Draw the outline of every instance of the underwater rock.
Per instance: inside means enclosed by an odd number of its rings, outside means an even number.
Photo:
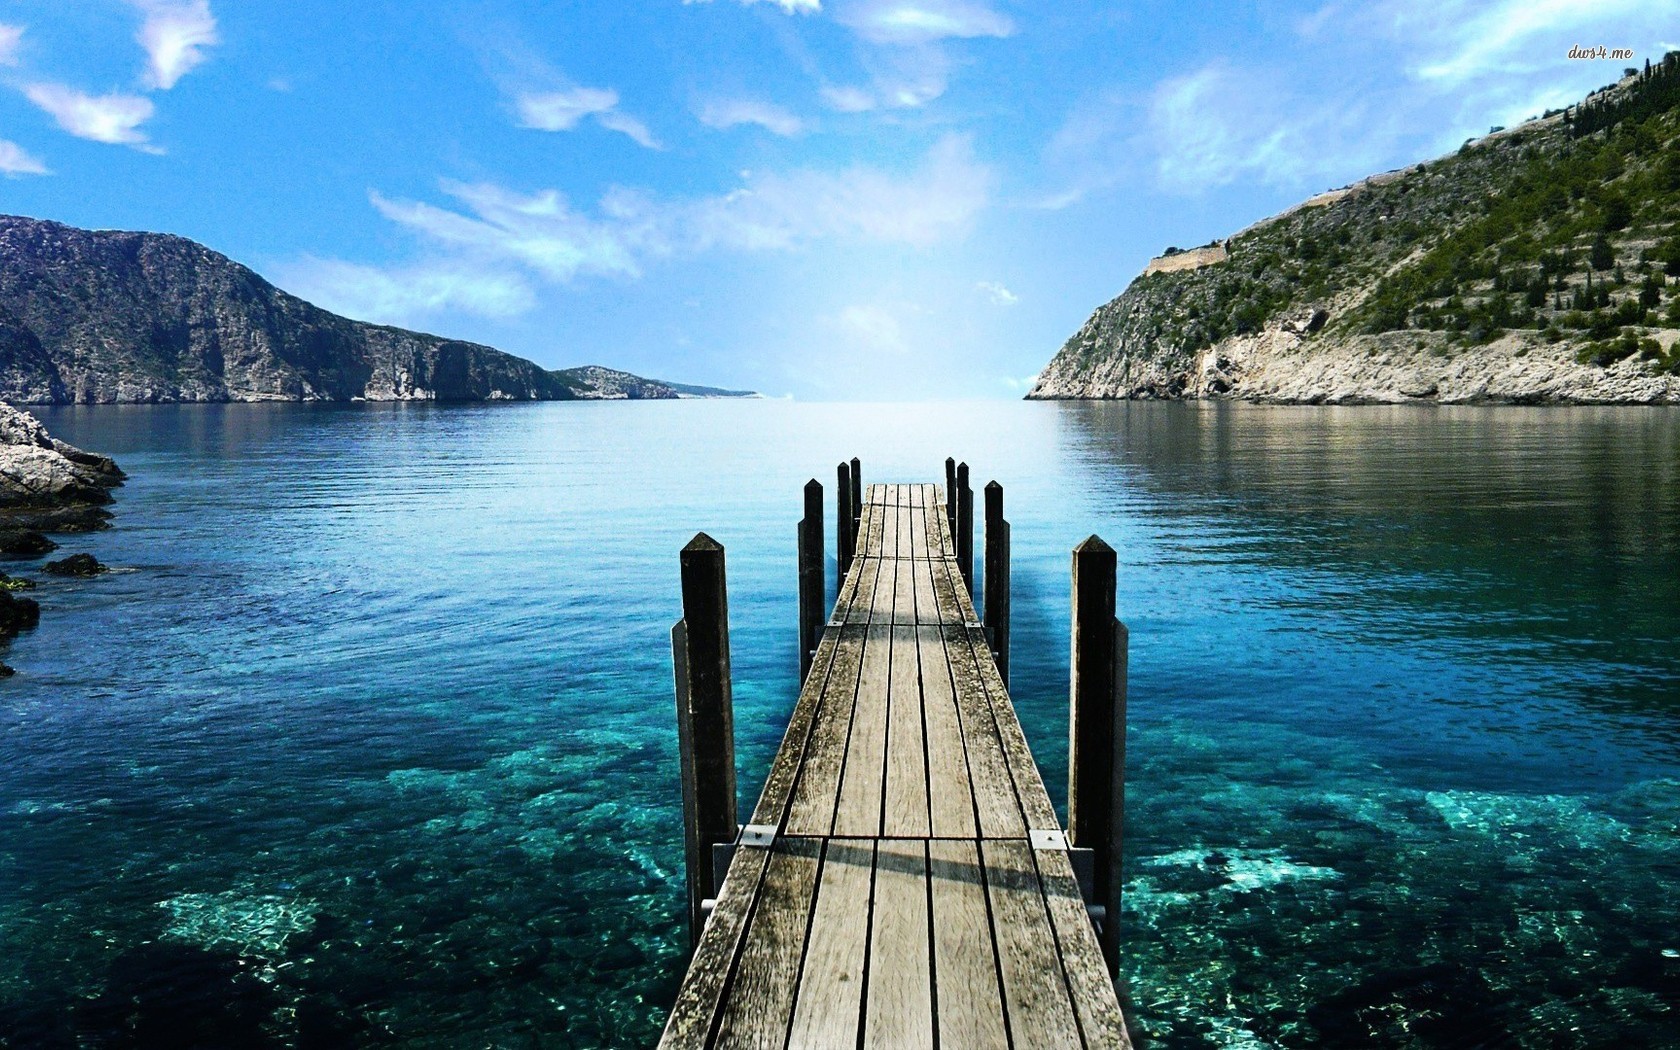
[[[23,630],[35,628],[39,621],[39,606],[34,600],[17,596],[9,591],[0,590],[0,640],[8,640]]]
[[[43,566],[43,571],[53,575],[73,577],[90,578],[109,571],[108,567],[99,562],[91,554],[79,553],[60,560],[48,562]]]
[[[125,951],[113,961],[104,992],[78,1011],[77,1026],[84,1038],[82,1045],[148,1047],[268,1047],[278,1043],[264,1028],[279,1004],[275,991],[252,974],[250,964],[231,951],[205,949],[181,944],[151,943]]]
[[[31,528],[15,528],[0,528],[0,556],[23,557],[33,557],[49,553],[57,549],[58,545],[41,533]]]

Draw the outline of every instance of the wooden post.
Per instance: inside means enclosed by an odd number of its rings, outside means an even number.
[[[852,484],[851,501],[851,531],[852,537],[851,544],[854,551],[860,526],[864,492],[864,485],[862,480],[860,460],[854,456],[850,462]]]
[[[837,469],[836,537],[837,551],[837,599],[839,585],[845,580],[852,562],[855,536],[852,527],[852,488],[850,466],[842,461]]]
[[[1120,868],[1123,822],[1126,703],[1127,629],[1115,616],[1116,552],[1099,538],[1093,535],[1073,550],[1069,784],[1068,801],[1070,847],[1092,849],[1094,901],[1089,902],[1102,909],[1100,941],[1111,974],[1118,974],[1121,889]]]
[[[737,805],[724,547],[701,532],[680,552],[683,616],[672,632],[683,793],[691,945],[697,945],[704,922],[701,903],[712,895],[717,881],[712,846],[733,842],[737,835]]]
[[[800,681],[802,685],[811,665],[824,620],[825,575],[823,533],[823,488],[814,477],[804,487],[804,515],[798,527],[798,554]]]
[[[955,538],[960,571],[969,594],[973,596],[973,493],[969,483],[969,468],[965,461],[957,466],[958,501],[957,506],[957,532]]]
[[[1003,517],[1003,488],[994,479],[984,488],[985,544],[984,567],[984,612],[983,621],[999,674],[1006,687],[1008,683],[1009,644],[1010,525]]]
[[[947,457],[945,462],[946,492],[946,514],[949,533],[954,543],[957,532],[957,488],[956,461],[951,457]]]

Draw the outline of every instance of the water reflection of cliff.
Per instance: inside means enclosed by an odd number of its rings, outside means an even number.
[[[1107,510],[1165,520],[1176,556],[1278,567],[1309,581],[1300,599],[1321,607],[1329,629],[1398,642],[1429,639],[1524,662],[1536,676],[1570,679],[1571,660],[1618,669],[1615,678],[1641,700],[1680,710],[1680,536],[1680,411],[1657,408],[1521,408],[1317,407],[1101,402],[1058,405],[1067,453],[1131,484],[1093,497]]]

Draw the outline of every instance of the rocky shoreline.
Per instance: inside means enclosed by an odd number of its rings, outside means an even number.
[[[84,451],[52,437],[35,417],[0,401],[0,559],[24,561],[41,558],[59,546],[47,533],[82,533],[107,527],[111,514],[105,507],[113,501],[111,490],[121,485],[126,476],[111,458]],[[39,603],[18,593],[35,587],[34,581],[0,572],[0,646],[5,646],[21,631],[31,629],[39,622]],[[103,569],[91,556],[80,554],[41,566],[44,571],[63,576],[92,576]],[[9,677],[14,670],[0,661],[0,677]]]

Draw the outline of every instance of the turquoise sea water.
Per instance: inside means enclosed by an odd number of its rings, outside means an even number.
[[[93,581],[41,580],[42,625],[4,654],[19,675],[0,684],[0,1045],[639,1046],[654,1042],[683,967],[680,823],[667,629],[678,614],[676,551],[699,528],[727,545],[743,806],[755,797],[795,695],[795,526],[802,482],[857,454],[868,480],[938,480],[948,453],[1005,483],[1015,556],[1013,694],[1058,805],[1064,790],[1068,550],[1094,531],[1121,550],[1120,610],[1132,633],[1125,979],[1135,1034],[1153,1046],[1680,1046],[1680,412],[1638,409],[1285,408],[1146,404],[803,405],[774,401],[480,406],[95,407],[42,411],[55,434],[117,457],[130,474],[111,531],[65,541],[118,569]]]

